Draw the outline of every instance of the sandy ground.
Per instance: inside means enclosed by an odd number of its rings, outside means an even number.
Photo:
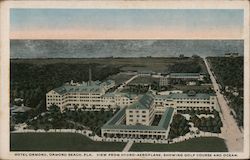
[[[213,84],[214,89],[216,92],[217,97],[220,108],[221,109],[223,126],[222,131],[222,137],[224,138],[229,151],[232,152],[242,152],[243,150],[243,134],[238,127],[236,122],[232,115],[230,113],[230,108],[227,103],[224,97],[220,92],[220,90],[219,86],[214,77],[210,69],[208,62],[204,59],[204,61],[208,70],[208,72],[210,75],[211,80]]]

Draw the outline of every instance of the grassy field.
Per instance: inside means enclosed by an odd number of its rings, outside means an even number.
[[[205,137],[201,138],[197,138],[188,140],[183,142],[172,144],[143,144],[137,143],[133,144],[130,150],[131,151],[148,151],[171,152],[226,152],[228,151],[225,143],[223,139],[218,138],[214,137]]]
[[[200,86],[193,85],[195,86],[189,85],[173,85],[173,89],[177,90],[181,90],[185,92],[187,92],[191,90],[195,90],[194,91],[203,93],[203,92],[207,93],[212,92],[212,85],[198,85]]]
[[[93,141],[86,137],[82,135],[73,133],[11,133],[10,150],[13,151],[122,151],[126,144],[127,143],[111,142],[97,142]],[[228,152],[227,148],[223,139],[218,138],[214,137],[205,137],[201,138],[197,138],[188,140],[183,142],[172,144],[146,144],[134,143],[129,151],[144,151],[175,152]]]
[[[93,63],[101,65],[114,65],[120,67],[122,71],[145,71],[166,72],[170,68],[168,67],[177,63],[189,63],[198,62],[204,72],[206,72],[206,68],[204,63],[202,59],[185,58],[171,57],[165,58],[167,57],[139,57],[137,58],[71,58],[63,59],[65,58],[49,59],[12,59],[11,62],[18,63],[26,63],[30,64],[43,65],[59,63],[76,64],[80,63],[81,64],[89,64]]]
[[[129,75],[121,73],[119,73],[115,75],[112,75],[106,78],[107,80],[111,79],[109,80],[114,80],[116,83],[116,85],[119,85],[123,83],[132,77],[133,77],[133,75]]]
[[[155,78],[150,76],[147,76],[143,77],[138,77],[132,80],[129,84],[133,85],[142,84],[152,84],[154,80],[155,81],[158,82],[159,80],[159,78]]]
[[[13,151],[122,151],[126,144],[125,143],[111,142],[96,142],[80,134],[72,133],[12,133],[11,135],[10,146],[10,150]]]

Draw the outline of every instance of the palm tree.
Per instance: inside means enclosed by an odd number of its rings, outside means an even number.
[[[79,108],[77,109],[78,115],[82,112],[82,108]]]
[[[81,108],[84,110],[86,110],[86,106],[85,105]]]
[[[103,115],[104,111],[104,108],[101,108],[101,112]]]
[[[74,109],[76,113],[78,107],[76,106],[78,105],[74,105]]]
[[[48,125],[46,125],[44,130],[47,132],[50,128]]]

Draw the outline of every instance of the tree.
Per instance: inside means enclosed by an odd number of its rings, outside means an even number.
[[[189,113],[191,116],[195,114],[195,110],[192,108]]]
[[[34,127],[35,132],[36,131],[38,130],[38,126],[36,124]]]
[[[51,114],[56,113],[60,112],[60,109],[57,105],[53,104],[49,107],[49,108],[48,112],[53,113]]]
[[[50,128],[48,125],[46,125],[44,130],[47,132]]]
[[[81,108],[84,110],[86,110],[86,106],[85,105]]]
[[[74,105],[74,109],[76,113],[78,107],[76,106],[78,105]]]
[[[195,134],[196,132],[196,134],[200,134],[200,130],[196,130]]]

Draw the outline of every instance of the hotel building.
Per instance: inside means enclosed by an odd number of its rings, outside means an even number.
[[[129,106],[123,108],[106,123],[101,129],[102,137],[107,139],[112,138],[124,140],[127,139],[133,139],[137,141],[139,140],[144,142],[148,142],[147,139],[162,140],[167,140],[173,115],[179,110],[192,109],[196,110],[201,109],[209,110],[218,109],[217,99],[215,95],[205,94],[200,93],[196,94],[193,92],[187,93],[183,93],[175,92],[167,95],[157,95],[147,94],[143,95],[140,99]],[[152,126],[152,123],[156,114],[162,116],[157,126]],[[120,123],[125,121],[125,125]]]
[[[155,106],[154,102],[154,98],[151,96],[146,94],[138,101],[134,103],[126,109],[126,124],[129,125],[134,125],[138,124],[147,125],[151,125],[152,121],[153,123],[155,113],[154,110]]]
[[[133,94],[121,93],[113,94],[115,93],[106,93],[106,91],[115,86],[115,82],[111,80],[109,80],[102,83],[99,81],[94,81],[90,83],[92,84],[84,82],[80,84],[71,82],[72,83],[67,83],[62,86],[58,88],[56,88],[50,91],[46,94],[46,106],[47,108],[53,104],[57,105],[62,110],[66,109],[64,108],[74,109],[75,106],[79,108],[88,108],[90,109],[94,107],[97,109],[101,109],[102,108],[106,109],[119,106],[120,107],[128,106],[129,105],[133,103],[137,98],[137,96]]]
[[[191,81],[189,80],[194,80],[203,81],[205,76],[205,74],[199,73],[171,73],[165,76],[162,76],[159,81],[159,85],[161,86],[165,86],[169,85],[171,81],[186,80]]]
[[[199,109],[203,109],[212,111],[214,109],[218,110],[218,104],[217,100],[216,95],[212,94],[190,92],[188,93],[172,93],[168,95],[155,95],[155,100],[154,98],[155,103],[155,107],[156,113],[160,113],[164,112],[165,108],[168,107],[172,107],[178,110],[194,109],[195,110]]]

